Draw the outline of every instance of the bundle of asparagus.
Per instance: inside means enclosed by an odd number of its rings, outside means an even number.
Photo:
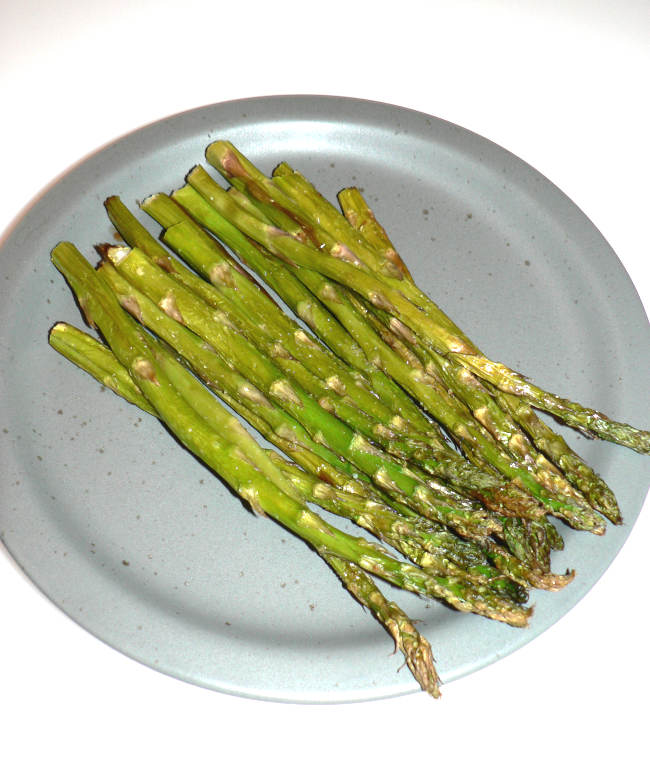
[[[327,562],[348,591],[386,627],[423,690],[438,697],[439,683],[430,646],[401,609],[382,595],[373,577],[455,608],[519,627],[529,622],[529,589],[559,590],[573,579],[573,572],[553,574],[550,553],[564,542],[550,515],[577,529],[603,534],[608,520],[619,525],[621,518],[614,494],[593,470],[534,411],[542,410],[591,437],[604,438],[644,453],[650,452],[650,434],[541,389],[509,368],[484,356],[474,343],[421,291],[357,188],[339,192],[340,211],[303,176],[284,162],[266,177],[228,141],[208,146],[205,158],[230,184],[228,191],[198,165],[175,193],[150,195],[140,206],[163,228],[159,242],[115,195],[106,200],[107,213],[125,245],[98,244],[101,260],[96,269],[69,243],[60,243],[51,258],[73,289],[89,325],[97,328],[103,341],[62,322],[51,328],[51,346],[131,403],[161,420],[185,447],[220,475],[258,513],[270,516],[301,538]],[[374,538],[353,537],[325,521],[312,506],[352,520]],[[275,448],[261,447],[241,419]],[[265,286],[284,302],[295,318],[280,308]]]

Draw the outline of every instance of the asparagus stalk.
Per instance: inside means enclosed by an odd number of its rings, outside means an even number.
[[[370,383],[361,372],[352,373],[348,365],[320,343],[307,339],[306,334],[299,325],[277,308],[270,310],[253,291],[245,290],[237,279],[229,294],[233,298],[238,297],[246,310],[250,311],[254,307],[258,318],[264,316],[264,328],[277,339],[282,341],[310,370],[326,381],[332,380],[332,384],[354,398],[355,403],[389,426],[396,428],[405,427],[405,423],[392,422],[392,410],[369,391]],[[209,246],[205,241],[205,233],[186,221],[170,226],[163,234],[164,241],[195,269],[200,269],[211,263]]]
[[[303,442],[289,441],[269,428],[267,424],[248,403],[223,392],[221,397],[229,406],[261,434],[267,441],[275,446],[296,464],[316,479],[338,489],[338,490],[386,505],[395,510],[402,520],[417,518],[417,514],[408,507],[388,497],[371,484],[370,479],[358,473],[353,477],[344,470],[340,470],[334,463],[323,460],[307,441]],[[309,502],[316,502],[312,497]]]
[[[240,258],[273,289],[294,312],[300,318],[348,365],[360,371],[369,380],[374,391],[386,405],[399,414],[403,420],[425,433],[431,438],[435,438],[434,427],[409,397],[381,371],[377,369],[346,330],[333,318],[332,311],[312,294],[314,280],[321,280],[320,276],[310,270],[290,270],[280,261],[252,242],[205,201],[193,187],[186,186],[174,192],[173,198],[199,222],[235,250]],[[157,195],[144,201],[142,207],[164,225],[163,221],[172,217],[157,207],[161,196]],[[259,214],[253,202],[240,193],[241,208]],[[265,210],[269,211],[271,205],[262,205]],[[234,191],[232,198],[240,192]],[[161,198],[165,205],[167,198]]]
[[[129,402],[139,407],[147,413],[157,416],[156,412],[142,395],[136,385],[132,382],[127,370],[116,360],[110,361],[115,358],[111,350],[91,336],[70,324],[58,322],[51,328],[48,339],[51,346],[70,361],[79,366],[102,384]]]
[[[525,465],[531,472],[535,472],[535,466],[530,450],[521,433],[496,405],[491,396],[486,395],[480,384],[466,369],[455,366],[439,355],[432,355],[421,349],[415,354],[414,349],[418,344],[417,337],[397,319],[386,316],[352,294],[348,294],[349,302],[363,319],[363,323],[368,325],[386,345],[391,348],[402,362],[412,369],[412,375],[438,390],[445,399],[448,407],[453,407],[456,415],[465,420],[470,413],[492,438],[512,457]],[[474,448],[475,444],[457,438],[466,451],[470,452],[480,465],[483,461],[482,451]],[[553,491],[558,488],[550,486],[544,474],[537,477],[542,485]],[[430,461],[426,458],[421,460],[422,466],[436,475],[436,471],[430,467]],[[543,516],[534,513],[533,517]]]
[[[502,392],[490,384],[490,390],[503,410],[507,412],[531,438],[536,448],[562,470],[568,481],[581,491],[592,507],[602,514],[615,524],[620,524],[622,520],[618,504],[613,492],[596,472],[577,454],[571,449],[563,438],[539,418],[529,403],[521,398]],[[391,257],[398,255],[386,231],[378,222],[358,188],[347,188],[338,194],[340,204],[349,222],[354,226],[365,233],[368,243],[379,252]]]
[[[352,295],[350,300],[383,337],[387,332],[393,340],[383,339],[395,350],[397,345],[407,342],[417,354],[416,364],[421,360],[420,366],[432,381],[444,384],[452,389],[459,401],[463,400],[476,419],[517,459],[527,465],[542,485],[552,492],[560,491],[575,499],[580,506],[584,503],[583,497],[574,493],[574,489],[558,471],[540,454],[536,454],[534,462],[531,447],[514,423],[503,411],[475,377],[467,369],[455,367],[443,357],[422,349],[416,336],[398,320],[369,305],[365,305]],[[521,519],[509,520],[504,528],[504,535],[520,558],[533,569],[543,572],[550,572],[550,549],[563,549],[564,543],[555,526],[549,521],[540,517],[536,522],[531,523]],[[588,520],[594,517],[589,508],[586,512]],[[404,347],[398,354],[403,357],[408,348]],[[480,454],[474,456],[480,459]]]
[[[431,334],[428,338],[438,348],[444,346],[445,351],[463,352],[468,350],[466,343],[453,337],[444,326],[431,322],[422,311],[381,279],[374,277],[363,263],[357,260],[346,262],[307,245],[282,230],[247,213],[222,189],[212,179],[202,167],[196,166],[187,176],[188,183],[195,187],[227,220],[279,258],[293,266],[313,269],[351,288],[377,306],[399,315],[410,326],[415,325],[423,331],[429,330]]]
[[[563,471],[567,480],[583,494],[592,507],[616,524],[622,523],[619,507],[614,494],[604,481],[568,445],[564,439],[541,420],[530,405],[523,399],[500,391],[490,384],[489,389],[499,405],[529,436],[537,449]],[[355,188],[347,188],[338,194],[341,206],[349,222],[360,230],[365,230],[367,242],[376,250],[389,256],[398,255],[385,230],[378,222],[359,190]]]
[[[297,221],[288,213],[277,207],[271,202],[258,200],[248,191],[240,190],[234,186],[228,189],[229,195],[245,210],[261,220],[267,219],[275,225],[306,243],[318,248],[318,243],[316,239],[308,235]]]
[[[206,201],[189,185],[174,192],[174,198],[202,224],[231,244],[233,240],[243,247],[247,242],[253,252],[245,261],[252,263],[254,269],[260,276],[268,278],[268,270],[272,270],[282,263],[267,254],[261,255],[240,232],[230,224]],[[343,290],[336,290],[326,279],[310,270],[298,270],[291,271],[308,284],[313,294],[325,303],[347,326],[344,312],[339,307],[339,295]],[[357,319],[357,327],[367,339],[376,337],[371,329],[364,321]],[[429,439],[434,438],[436,446],[443,450],[447,447],[446,441],[428,432]],[[381,359],[375,354],[368,355],[367,361],[374,366],[381,364]],[[422,415],[416,407],[414,416],[419,418],[421,427],[432,427],[426,420],[422,420]],[[155,214],[155,205],[150,198],[143,205],[145,209]],[[272,284],[279,294],[286,297],[286,291],[273,280]],[[322,339],[334,346],[335,337],[324,334]],[[291,273],[284,266],[279,270],[284,273],[285,279],[291,278]],[[260,209],[252,208],[255,214],[263,214]],[[163,221],[166,216],[156,214],[157,219]],[[344,302],[340,304],[345,308],[346,295],[342,295]],[[238,200],[245,204],[251,201],[244,197],[245,201]]]
[[[178,287],[166,289],[164,284],[159,280],[159,287],[154,293],[156,297],[161,296],[166,300],[173,299],[175,309],[185,312],[184,307],[189,307],[187,296],[187,292]],[[302,386],[309,391],[317,394],[320,393],[320,389],[308,388],[309,381],[308,377],[304,382],[305,375],[295,371],[301,371],[300,365],[290,374],[302,381]],[[462,500],[456,497],[445,488],[438,485],[436,489],[441,497],[444,496],[457,503]],[[144,282],[145,276],[141,268],[134,273],[140,277],[140,281]],[[360,425],[358,421],[351,422],[348,416],[347,421],[351,424],[355,425],[361,431],[364,423]],[[276,363],[286,370],[286,365],[282,361],[282,357],[276,358]],[[323,407],[323,397],[319,402]]]
[[[166,369],[171,381],[181,394],[185,394],[192,407],[210,426],[216,426],[227,435],[234,432],[237,437],[229,440],[239,442],[244,456],[260,470],[284,492],[302,502],[306,500],[304,489],[287,475],[287,464],[283,461],[273,460],[274,452],[264,450],[251,438],[241,436],[244,432],[236,421],[225,414],[223,409],[205,387],[195,384],[191,376],[183,371],[178,364],[168,363]],[[365,527],[373,533],[377,533],[386,541],[401,550],[399,537],[387,536],[384,531],[377,531],[375,527],[369,525]],[[466,579],[468,575],[459,569],[454,572],[448,569],[436,570],[445,574],[454,574],[461,579]],[[429,560],[423,558],[417,559],[410,558],[420,566],[427,566],[431,572]],[[527,597],[514,593],[515,600],[526,601]],[[492,580],[491,587],[502,588],[497,581],[500,577]],[[415,549],[406,543],[408,554]],[[512,590],[507,594],[507,598],[513,598]],[[329,563],[330,557],[326,555],[325,558]],[[223,426],[224,418],[228,427]]]
[[[566,424],[578,430],[587,437],[605,440],[627,447],[642,454],[650,454],[650,431],[641,430],[629,424],[610,419],[603,413],[547,391],[533,384],[523,376],[501,363],[495,362],[478,353],[463,353],[456,356],[456,360],[505,393],[523,398],[534,407],[547,412]]]
[[[502,573],[521,584],[553,590],[563,587],[572,577],[572,573],[562,576],[527,569],[524,565],[490,541],[486,543],[488,550],[482,553],[475,544],[464,542],[439,526],[415,526],[377,499],[373,500],[371,489],[343,475],[335,476],[323,472],[322,462],[306,447],[283,443],[283,439],[277,439],[277,444],[301,464],[313,476],[297,471],[271,451],[268,456],[297,484],[306,500],[313,501],[329,511],[349,517],[403,552],[399,542],[405,535],[410,539],[411,551],[425,568],[436,567],[438,571],[449,572],[460,575],[465,571],[475,579],[489,581],[494,589],[499,578],[486,563],[490,557],[499,567]],[[74,327],[59,322],[50,332],[50,343],[61,353],[114,391],[146,412],[157,417],[157,412],[153,409],[110,349]],[[236,409],[268,438],[270,431],[261,424],[240,404]],[[511,585],[505,585],[505,593],[517,601],[525,601],[525,595],[513,592]],[[322,484],[323,477],[334,484]],[[232,408],[233,399],[227,399]],[[427,558],[423,553],[435,556]]]
[[[489,483],[484,476],[477,482],[472,480],[471,467],[455,453],[448,449],[448,445],[437,430],[432,430],[433,424],[424,418],[422,412],[391,379],[380,370],[373,374],[372,386],[378,390],[377,380],[382,378],[384,390],[386,382],[393,384],[386,399],[393,401],[396,393],[400,393],[397,406],[411,424],[416,423],[423,436],[427,438],[435,449],[435,460],[426,462],[425,468],[436,476],[454,480],[457,489],[471,489],[472,494],[476,494],[476,490],[495,487],[499,483],[491,476]],[[188,211],[213,231],[219,232],[223,219],[198,194],[190,185],[185,187],[174,193],[174,198],[179,200]],[[339,300],[332,295],[333,290],[329,283],[317,273],[307,270],[293,270],[293,272],[307,282],[314,292],[320,295],[332,311],[338,315],[336,304]],[[510,514],[503,498],[497,499],[495,494],[491,507],[505,514]],[[238,191],[234,191],[234,196],[239,195],[239,201],[244,205],[248,204],[254,214],[263,214],[259,208],[250,205],[250,200]],[[278,264],[277,260],[268,257],[260,262],[269,265]],[[254,268],[260,275],[264,275],[264,267],[260,268],[259,262]],[[282,288],[273,283],[277,292],[285,295]],[[321,334],[325,341],[330,337],[326,334]],[[372,362],[377,363],[377,356],[372,356]],[[482,500],[487,500],[485,494],[481,494]],[[523,512],[520,505],[516,513]],[[238,232],[232,226],[231,231]],[[362,321],[360,327],[366,326]]]
[[[396,414],[370,390],[370,383],[362,376],[352,373],[334,354],[311,338],[298,324],[282,318],[265,319],[254,298],[246,297],[239,288],[228,299],[237,299],[240,313],[230,317],[240,330],[249,336],[259,349],[274,356],[278,364],[306,390],[319,399],[321,403],[340,418],[397,456],[408,457],[416,449],[422,451],[427,449],[426,434],[416,431],[400,414]],[[191,260],[196,245],[183,246],[184,224],[177,224],[164,233],[165,240],[186,259]],[[214,307],[223,308],[223,304],[208,287],[201,288],[186,279],[192,275],[173,275],[201,295],[206,302]],[[250,319],[250,314],[255,314],[255,319]]]
[[[610,419],[602,413],[544,390],[501,363],[486,358],[454,322],[410,280],[402,275],[387,274],[387,270],[377,266],[376,260],[360,252],[358,246],[353,246],[358,260],[362,258],[366,268],[375,271],[378,285],[367,289],[368,281],[355,273],[355,283],[381,298],[385,296],[392,307],[396,303],[388,294],[387,288],[397,292],[425,313],[433,348],[458,354],[457,360],[506,393],[523,397],[535,407],[544,410],[587,435],[612,441],[645,454],[650,453],[650,433]],[[254,180],[258,193],[268,194],[268,181],[235,148],[217,141],[206,150],[206,158],[227,176],[232,173],[241,180]],[[312,208],[312,220],[323,221],[331,214],[322,210],[314,216]],[[402,311],[409,310],[409,318],[417,317],[416,313],[402,304]],[[275,186],[273,199],[280,189]],[[340,259],[347,258],[345,254],[339,254]],[[435,346],[440,340],[444,345]],[[348,235],[341,233],[345,241]],[[355,259],[348,259],[355,265]],[[415,322],[423,320],[415,318]]]
[[[427,521],[406,521],[380,502],[366,500],[362,497],[331,486],[286,463],[276,454],[271,459],[283,462],[283,466],[305,498],[336,514],[347,517],[403,553],[421,567],[435,572],[469,576],[473,580],[487,583],[501,594],[519,602],[526,602],[526,593],[515,587],[513,583],[525,588],[530,586],[555,591],[561,589],[573,579],[574,571],[559,575],[551,573],[549,569],[541,569],[538,563],[532,564],[517,558],[490,539],[482,543],[459,540],[453,533]]]
[[[487,560],[495,565],[504,576],[524,587],[528,586],[554,591],[563,587],[575,577],[572,571],[562,575],[553,574],[548,567],[544,567],[519,532],[508,527],[508,541],[512,542],[521,557],[516,557],[488,538],[481,543],[460,539],[440,526],[413,516],[413,512],[379,496],[367,482],[353,479],[335,470],[316,455],[305,445],[286,441],[274,433],[249,406],[222,393],[222,398],[268,440],[287,455],[312,478],[307,479],[301,474],[303,491],[315,482],[320,490],[314,488],[309,493],[308,500],[335,514],[342,514],[404,552],[396,537],[409,536],[412,545],[437,556],[437,566],[444,571],[441,559],[470,571],[474,579],[495,578],[494,572],[481,569]],[[521,600],[509,586],[505,593],[515,600]],[[296,472],[285,462],[283,467],[295,478]],[[415,561],[430,568],[432,562]],[[390,532],[388,538],[383,535],[386,531]],[[280,460],[278,456],[272,455],[272,459]]]
[[[372,272],[381,282],[396,290],[425,313],[432,314],[435,320],[452,330],[457,329],[451,320],[414,284],[407,270],[401,270],[401,265],[388,263],[376,249],[351,227],[346,219],[341,220],[341,215],[301,176],[301,181],[310,187],[309,193],[299,187],[293,189],[290,196],[279,186],[283,179],[282,175],[269,179],[229,142],[217,140],[206,149],[206,159],[235,187],[243,190],[270,208],[275,215],[280,211],[292,217],[302,227],[302,234],[299,239],[312,235],[316,238],[314,245],[325,250],[335,258],[340,258],[360,268]],[[282,164],[275,173],[286,175],[290,167]],[[283,228],[282,224],[271,219],[273,223]]]
[[[175,266],[175,259],[168,253],[166,249],[135,217],[118,196],[114,195],[107,198],[104,203],[108,216],[118,232],[128,245],[140,248],[145,253],[163,266]],[[247,270],[238,263],[214,237],[208,237],[206,234],[205,239],[210,242],[210,247],[213,259],[212,268],[212,273],[219,281],[227,274],[224,270],[224,265],[232,269],[236,275],[241,276],[246,279],[246,284],[255,286],[260,293],[267,293],[250,274]],[[187,216],[171,199],[167,199],[166,206],[173,222],[186,220]],[[272,299],[268,297],[269,302],[273,303]]]
[[[478,544],[461,540],[443,526],[420,520],[405,520],[392,509],[379,502],[346,492],[322,482],[312,475],[288,463],[277,455],[273,459],[288,474],[305,499],[312,501],[328,511],[350,519],[401,553],[422,568],[438,573],[453,574],[489,583],[497,590],[501,590],[516,601],[524,602],[528,598],[517,591],[510,582],[506,585],[502,574],[489,565],[486,555]]]
[[[103,265],[99,270],[99,275],[104,275],[124,306],[150,329],[179,351],[203,379],[223,398],[226,389],[230,397],[240,397],[256,405],[267,423],[282,438],[310,445],[320,460],[327,461],[340,471],[347,471],[357,477],[360,473],[344,461],[322,443],[322,438],[315,443],[302,426],[297,423],[285,409],[292,399],[280,397],[282,407],[277,411],[271,395],[265,396],[250,380],[254,375],[246,379],[237,373],[198,336],[162,310],[148,297],[141,292],[111,265]],[[136,269],[131,268],[131,280],[138,284],[142,278]],[[258,353],[252,352],[249,359],[260,361]],[[118,269],[129,271],[122,264],[118,258]],[[302,412],[300,404],[297,409],[299,418]],[[171,310],[172,314],[178,318],[179,312]],[[161,287],[158,293],[167,289]],[[463,512],[470,512],[466,507]]]
[[[339,576],[347,590],[354,595],[363,606],[368,608],[394,638],[396,648],[403,653],[407,666],[423,690],[435,698],[440,696],[440,680],[436,671],[433,657],[429,643],[417,630],[406,614],[393,602],[386,599],[379,591],[371,579],[360,569],[348,561],[337,558],[330,558],[329,563]]]
[[[489,361],[446,315],[419,290],[359,191],[348,189],[340,195],[345,218],[303,177],[283,163],[269,180],[235,156],[223,170],[238,189],[224,196],[200,167],[191,172],[168,214],[164,241],[215,285],[205,285],[130,216],[123,236],[154,260],[163,276],[151,286],[150,268],[126,274],[120,265],[134,254],[112,253],[119,272],[107,264],[95,273],[72,246],[64,242],[53,251],[52,260],[68,279],[89,322],[103,332],[111,349],[68,325],[56,324],[49,335],[52,346],[126,399],[162,419],[189,449],[202,459],[216,451],[232,486],[259,512],[273,516],[311,544],[339,576],[348,590],[376,615],[393,636],[423,688],[437,696],[438,684],[430,649],[398,607],[384,598],[364,569],[399,586],[514,625],[524,625],[530,610],[511,606],[524,598],[513,585],[558,589],[574,576],[550,574],[550,548],[562,543],[552,525],[531,507],[530,519],[460,518],[473,504],[458,496],[458,508],[443,508],[453,493],[422,474],[456,476],[454,482],[485,490],[487,498],[504,490],[531,499],[574,525],[602,533],[602,523],[585,502],[618,523],[621,515],[610,490],[533,411],[533,406],[546,410],[585,432],[650,452],[650,435],[539,389],[505,366]],[[120,303],[145,323],[139,303],[146,301],[166,319],[170,347],[178,348],[178,330],[192,336],[185,344],[216,356],[223,374],[247,338],[258,352],[246,354],[246,375],[221,387],[221,397],[294,459],[304,471],[259,446],[169,350],[121,312],[105,283],[119,279],[137,293],[119,293]],[[311,318],[315,306],[321,318],[321,340],[331,342],[328,320],[346,336],[346,347],[336,360],[316,342],[303,352],[292,345],[296,326],[211,235],[200,230],[178,205],[195,204],[196,196],[208,205],[209,219],[198,219],[218,237],[232,236],[241,260],[256,252],[260,276],[277,288],[305,294],[303,311]],[[309,501],[356,520],[423,568],[413,570],[372,543],[352,538],[333,528],[304,506]],[[385,418],[397,429],[412,397],[399,398],[403,388],[449,431],[476,466],[452,451],[416,406],[417,439],[396,439]],[[210,305],[220,338],[216,345],[205,334],[203,303]],[[461,567],[465,547],[482,554],[469,570]],[[370,409],[380,400],[383,420],[360,403],[372,386]],[[464,541],[431,520],[443,520],[472,541]],[[108,200],[107,209],[123,221],[122,203]],[[320,394],[337,367],[332,396]],[[327,359],[309,365],[312,346]],[[346,367],[348,346],[352,349],[354,372]],[[505,492],[505,506],[512,515],[512,496]],[[373,437],[385,450],[375,448],[362,436]],[[138,291],[133,273],[147,279]],[[116,311],[126,320],[108,326]],[[495,531],[510,552],[490,537]],[[510,481],[504,487],[495,471]],[[394,457],[411,459],[410,467]],[[242,381],[251,393],[242,396]]]
[[[368,204],[360,190],[354,186],[341,190],[338,194],[338,200],[344,214],[350,225],[360,233],[368,244],[372,247],[388,261],[398,266],[406,278],[413,280],[412,276],[406,264],[391,242],[385,229],[377,220],[373,211]]]
[[[293,173],[294,169],[285,161],[282,161],[276,165],[272,172],[272,177],[274,178],[285,175]]]
[[[380,273],[391,279],[402,280],[408,272],[403,262],[398,256],[390,258],[383,254],[379,254],[362,233],[355,230],[350,223],[333,204],[323,197],[321,193],[298,170],[284,171],[280,174],[277,169],[273,181],[293,202],[310,226],[316,223],[326,229],[332,237],[342,238],[354,254],[370,265],[374,265]]]

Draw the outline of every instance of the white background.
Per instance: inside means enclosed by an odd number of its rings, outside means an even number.
[[[641,1],[499,0],[443,2],[254,2],[106,0],[23,0],[0,9],[0,173],[0,232],[51,179],[99,146],[150,121],[200,105],[250,96],[301,93],[343,95],[389,102],[430,113],[487,136],[542,171],[587,213],[617,252],[649,310],[648,244],[650,3]],[[435,781],[647,781],[647,716],[637,713],[649,700],[646,567],[650,544],[649,502],[619,557],[589,595],[561,621],[525,648],[482,671],[446,686],[439,703],[421,694],[381,702],[336,706],[299,706],[265,703],[212,693],[156,673],[109,649],[70,621],[34,589],[4,553],[0,551],[0,779],[15,784],[64,778],[70,782],[210,781],[280,776],[286,781],[348,781],[360,776],[379,782],[418,777]]]

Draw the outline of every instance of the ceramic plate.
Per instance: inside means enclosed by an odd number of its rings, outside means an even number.
[[[93,244],[114,238],[101,202],[115,192],[131,207],[148,194],[177,187],[211,141],[227,137],[266,172],[284,159],[313,179],[329,198],[350,184],[360,186],[420,284],[490,355],[536,379],[541,385],[647,428],[647,364],[636,361],[650,352],[648,323],[637,294],[616,255],[585,215],[542,175],[500,147],[462,128],[409,110],[358,100],[304,96],[252,99],[205,107],[156,122],[104,147],[56,182],[25,214],[0,249],[0,362],[1,536],[9,552],[48,598],[97,637],[136,660],[186,681],[230,693],[266,699],[305,702],[353,701],[398,695],[418,689],[382,628],[348,596],[323,562],[273,521],[252,516],[230,492],[151,420],[78,371],[47,346],[47,331],[57,319],[83,325],[66,284],[49,262],[49,250],[60,240],[69,239],[94,260]],[[576,581],[557,595],[534,592],[535,614],[528,630],[514,629],[388,589],[432,642],[443,681],[448,682],[513,652],[564,615],[601,576],[625,540],[647,493],[650,461],[621,448],[568,433],[567,438],[605,478],[618,494],[626,524],[600,538],[563,529],[567,548],[554,556],[553,569],[577,568]]]

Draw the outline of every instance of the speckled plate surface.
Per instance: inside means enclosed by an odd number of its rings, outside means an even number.
[[[329,198],[346,185],[360,186],[422,286],[486,351],[551,389],[647,428],[648,366],[635,358],[649,355],[650,333],[642,305],[622,265],[592,223],[563,193],[527,164],[487,140],[441,120],[388,105],[345,99],[302,96],[252,99],[201,108],[157,122],[103,148],[50,187],[22,218],[0,249],[0,455],[0,534],[9,552],[46,596],[94,635],[136,660],[189,682],[235,694],[283,701],[328,702],[370,699],[403,694],[417,689],[380,626],[352,601],[323,562],[271,520],[254,517],[158,425],[78,371],[47,346],[47,330],[59,319],[83,325],[69,290],[49,261],[49,250],[61,239],[70,239],[94,259],[93,245],[114,235],[102,207],[103,198],[117,192],[130,207],[153,191],[176,188],[212,139],[229,138],[266,171],[285,158],[315,181]],[[567,547],[553,559],[556,572],[575,566],[577,579],[560,594],[534,593],[536,611],[529,629],[519,631],[390,590],[433,643],[441,677],[447,682],[502,658],[543,631],[568,611],[600,577],[623,544],[639,512],[648,487],[650,460],[609,444],[589,442],[571,433],[566,436],[616,491],[627,524],[600,538],[563,529]]]

